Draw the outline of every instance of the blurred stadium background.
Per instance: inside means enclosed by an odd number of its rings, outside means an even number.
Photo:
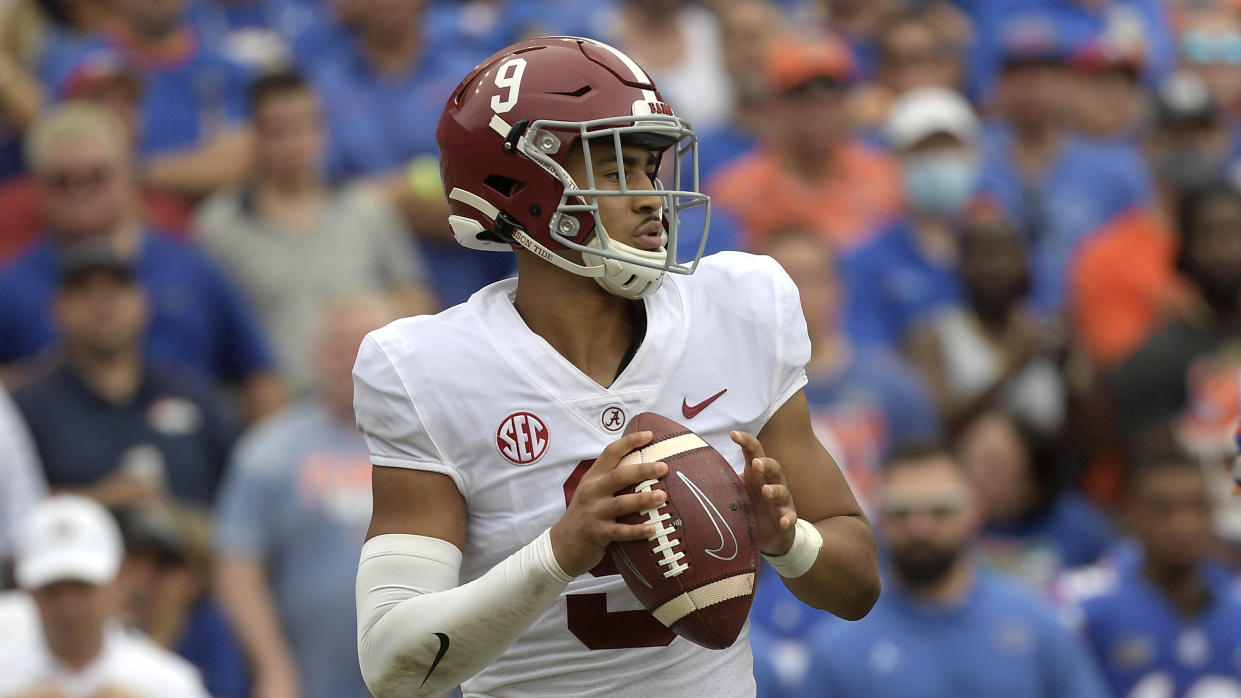
[[[434,132],[446,96],[472,66],[517,39],[546,34],[590,36],[616,45],[642,64],[699,137],[703,188],[715,202],[707,252],[738,249],[773,255],[799,284],[813,346],[807,391],[817,431],[863,501],[888,555],[884,598],[869,618],[850,624],[807,608],[764,574],[750,622],[760,696],[1241,696],[1241,501],[1233,497],[1234,432],[1241,417],[1241,2],[1214,0],[0,0],[0,561],[0,696],[179,696],[176,682],[92,687],[48,658],[70,656],[84,617],[144,643],[140,659],[107,672],[154,675],[160,648],[186,659],[217,698],[350,698],[367,695],[357,672],[352,581],[370,507],[368,451],[352,424],[350,369],[361,336],[397,316],[441,310],[513,272],[512,257],[460,249],[448,231]],[[49,493],[82,494],[110,510],[124,544],[109,563],[111,529]],[[59,565],[80,587],[61,588],[42,565]]]

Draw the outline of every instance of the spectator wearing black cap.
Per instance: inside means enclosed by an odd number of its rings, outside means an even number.
[[[148,315],[148,296],[136,281],[134,264],[102,239],[78,244],[64,251],[59,283],[52,300],[54,315],[62,333],[60,356],[18,386],[13,396],[29,426],[50,486],[57,489],[73,489],[89,495],[110,507],[138,505],[168,496],[211,505],[235,433],[209,386],[182,375],[151,368],[143,354],[143,334]]]
[[[283,386],[275,376],[265,341],[251,312],[230,280],[195,247],[170,239],[144,221],[139,208],[132,149],[124,127],[115,114],[93,103],[69,102],[44,115],[27,136],[27,152],[39,186],[46,228],[43,238],[0,274],[0,365],[10,365],[35,354],[55,341],[57,331],[50,310],[64,246],[85,239],[109,239],[131,264],[148,295],[151,313],[145,347],[150,362],[192,371],[207,380],[238,387],[247,417],[257,418],[279,406],[283,399]]]
[[[1119,369],[1113,382],[1123,434],[1132,447],[1153,430],[1173,430],[1181,444],[1202,457],[1236,453],[1231,436],[1241,416],[1241,189],[1222,181],[1188,191],[1180,199],[1175,222],[1181,238],[1175,266],[1195,293],[1192,307],[1157,330]]]
[[[1115,369],[1161,325],[1191,306],[1193,294],[1173,267],[1176,253],[1175,210],[1178,193],[1209,183],[1222,174],[1229,133],[1222,113],[1203,81],[1191,73],[1177,74],[1152,94],[1143,147],[1156,172],[1158,193],[1148,206],[1137,206],[1116,216],[1083,242],[1069,270],[1069,315],[1078,341],[1095,366],[1107,372]]]

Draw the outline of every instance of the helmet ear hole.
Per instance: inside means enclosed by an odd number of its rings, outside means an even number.
[[[511,198],[525,188],[525,183],[512,178],[497,174],[491,174],[483,180],[484,185],[491,189],[506,199]]]

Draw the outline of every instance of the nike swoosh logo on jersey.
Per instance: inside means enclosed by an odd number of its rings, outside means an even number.
[[[687,419],[693,418],[726,392],[727,387],[714,395],[699,403],[692,406],[688,404],[687,399],[683,398],[682,411],[683,415]]]
[[[444,633],[437,632],[432,634],[439,638],[440,647],[435,657],[428,670],[420,687],[424,686],[427,681],[445,655],[450,645],[450,638]]]
[[[703,549],[706,554],[723,561],[733,560],[739,552],[739,548],[736,537],[727,522],[717,508],[706,496],[699,487],[682,472],[678,470],[676,474],[686,485],[707,514],[720,538],[720,544],[713,549]],[[726,550],[728,554],[723,554]]]

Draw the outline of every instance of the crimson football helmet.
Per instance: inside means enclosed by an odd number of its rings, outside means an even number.
[[[485,60],[463,79],[446,105],[437,129],[442,181],[452,210],[449,220],[457,241],[468,248],[507,251],[515,244],[572,273],[595,278],[606,290],[625,298],[639,298],[656,290],[665,272],[692,274],[704,249],[709,218],[709,197],[699,192],[696,139],[688,123],[674,114],[644,70],[619,50],[595,40],[573,37],[545,37],[517,43]],[[597,198],[605,196],[660,196],[665,232],[663,248],[650,252],[610,239],[599,216]],[[629,188],[622,167],[620,189],[598,189],[590,163],[609,153],[621,162],[621,144],[638,144],[659,153],[661,173],[669,176],[670,189],[657,178],[654,189]],[[687,263],[676,260],[681,211],[696,206],[705,207],[697,252]],[[587,182],[575,182],[564,167],[566,156],[580,142],[587,164]],[[556,253],[568,248],[582,253],[581,265]]]

